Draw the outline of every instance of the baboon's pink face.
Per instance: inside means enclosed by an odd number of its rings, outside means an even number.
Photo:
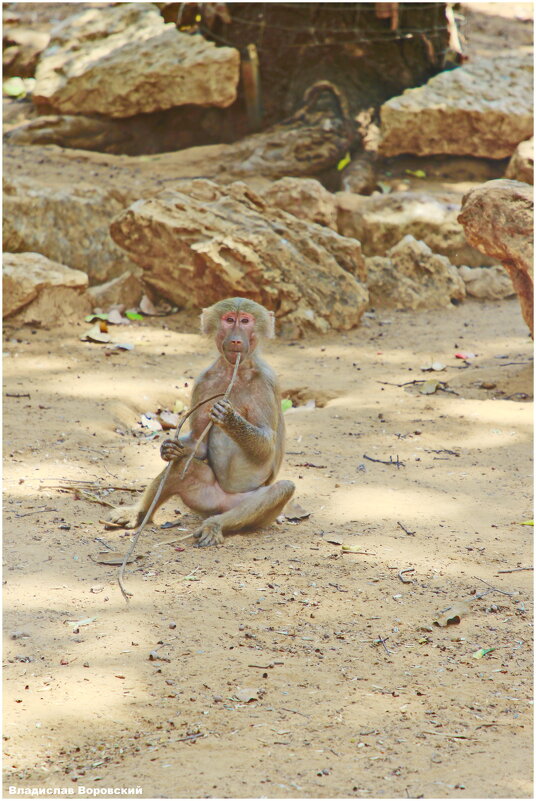
[[[220,352],[221,352],[229,363],[234,364],[238,354],[240,352],[242,361],[253,352],[257,344],[257,337],[255,331],[255,317],[251,314],[238,310],[224,313],[221,317],[218,332],[216,336],[216,343]]]

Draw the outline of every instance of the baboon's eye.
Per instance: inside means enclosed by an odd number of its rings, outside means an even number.
[[[226,322],[230,323],[234,323],[235,322],[234,318],[229,316],[229,317],[226,318]]]

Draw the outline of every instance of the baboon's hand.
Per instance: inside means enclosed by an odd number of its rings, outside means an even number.
[[[169,440],[169,439],[162,442],[160,450],[161,456],[164,461],[173,461],[186,455],[186,451],[183,444],[176,440]]]
[[[235,421],[238,416],[231,403],[229,400],[222,399],[216,402],[212,408],[210,413],[210,417],[213,423],[223,428],[227,427]]]

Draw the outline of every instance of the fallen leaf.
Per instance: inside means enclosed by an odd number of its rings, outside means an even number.
[[[99,343],[110,343],[111,337],[107,332],[102,330],[100,326],[106,324],[102,321],[96,324],[86,331],[84,335],[80,336],[80,341],[87,341]]]
[[[139,308],[141,312],[146,315],[151,316],[160,316],[160,313],[149,298],[144,294],[139,304]]]
[[[164,430],[172,429],[177,427],[179,422],[179,414],[165,410],[159,413],[158,418]]]
[[[429,394],[434,394],[442,383],[436,379],[429,379],[423,383],[419,390],[420,394],[428,395]]]
[[[285,398],[281,400],[281,406],[283,413],[289,409],[293,407],[293,405],[292,400],[288,399],[289,398]]]
[[[107,348],[108,352],[110,350],[134,350],[134,345],[126,343],[110,343],[109,347]]]
[[[120,312],[116,309],[114,309],[109,312],[107,319],[108,323],[116,325],[122,325],[129,324],[129,320],[122,316]]]
[[[443,371],[447,368],[443,363],[436,361],[426,365],[420,367],[421,371]]]
[[[413,176],[419,178],[426,178],[426,172],[423,170],[419,169],[415,170],[407,169],[406,168],[405,173]]]
[[[481,648],[472,654],[472,657],[476,659],[480,659],[487,655],[495,650],[495,648]]]
[[[340,549],[344,552],[358,554],[368,555],[368,553],[361,550],[360,546],[356,545],[348,545],[342,544]]]
[[[100,552],[94,556],[90,554],[90,558],[95,562],[100,564],[115,565],[120,565],[123,563],[124,555],[118,552],[108,551]],[[138,554],[136,555],[132,555],[127,561],[127,565],[133,562],[144,558],[144,554]]]
[[[344,170],[347,165],[351,162],[351,158],[350,153],[348,153],[338,162],[337,166],[337,170],[340,171]]]
[[[433,621],[434,625],[437,625],[441,627],[445,627],[449,625],[460,623],[462,618],[468,615],[470,610],[468,603],[461,601],[455,603],[444,612],[442,613]]]
[[[86,618],[81,620],[75,621],[68,620],[67,619],[66,624],[71,626],[74,628],[78,628],[81,626],[89,625],[91,623],[97,620],[96,616],[91,618]]]
[[[304,519],[310,517],[311,513],[305,510],[300,504],[293,500],[292,500],[287,503],[284,509],[283,513],[284,517],[288,520],[299,520]]]
[[[143,320],[143,315],[133,309],[132,309],[125,311],[125,316],[130,320]]]
[[[156,416],[151,413],[146,413],[141,415],[140,422],[143,427],[148,428],[152,431],[159,431],[164,429],[162,425]]]
[[[180,400],[176,400],[174,404],[173,411],[173,412],[178,414],[178,413],[182,412],[185,408],[185,404]]]
[[[258,689],[250,688],[237,688],[235,695],[236,699],[243,702],[247,703],[253,700],[259,700],[259,693]]]
[[[86,322],[90,323],[99,320],[105,321],[109,318],[107,313],[95,313],[93,314],[88,315],[84,318]]]

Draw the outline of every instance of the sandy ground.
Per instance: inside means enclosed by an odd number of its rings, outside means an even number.
[[[138,545],[143,558],[130,568],[126,580],[133,597],[128,609],[117,587],[117,568],[91,561],[106,546],[125,553],[131,534],[102,527],[107,509],[75,491],[78,486],[111,503],[128,502],[135,493],[113,487],[141,488],[160,468],[159,439],[148,439],[139,415],[187,398],[191,379],[211,359],[212,347],[196,333],[196,319],[182,315],[120,327],[115,338],[134,344],[134,351],[108,353],[104,346],[79,341],[85,322],[57,332],[7,329],[4,362],[5,399],[4,640],[4,788],[71,788],[76,796],[108,788],[142,788],[142,797],[532,797],[531,668],[532,571],[531,537],[532,528],[520,524],[532,517],[532,348],[516,300],[491,303],[470,302],[444,311],[378,313],[353,332],[300,342],[275,341],[265,351],[285,390],[301,388],[326,406],[287,412],[287,452],[281,475],[296,482],[298,502],[312,515],[296,525],[287,521],[253,535],[228,537],[224,547],[198,550],[189,542],[169,542],[184,531],[158,527],[179,517],[181,529],[192,530],[197,520],[173,499],[159,511]],[[443,361],[447,370],[435,374],[449,389],[425,396],[416,382],[431,377],[419,369],[432,361]],[[458,625],[434,626],[440,612],[461,599],[470,599]],[[456,352],[475,353],[469,365],[454,357]],[[494,649],[478,660],[473,654],[482,648]],[[93,619],[77,628],[70,622]]]
[[[319,404],[286,413],[287,451],[281,474],[297,483],[297,500],[311,515],[299,523],[285,522],[253,535],[229,537],[223,547],[200,550],[177,540],[197,522],[178,501],[167,503],[144,533],[125,581],[133,597],[128,609],[117,587],[117,568],[91,561],[108,547],[125,553],[132,534],[104,529],[105,503],[128,503],[161,467],[159,441],[140,425],[140,414],[187,400],[193,377],[210,360],[213,347],[198,335],[195,318],[183,314],[117,328],[116,339],[134,344],[134,351],[113,351],[78,339],[88,326],[82,322],[54,331],[6,328],[4,348],[4,798],[31,788],[82,796],[141,789],[141,797],[532,798],[532,570],[532,528],[521,524],[532,517],[532,348],[515,299],[419,313],[377,312],[353,332],[298,342],[274,341],[265,350],[285,389]],[[532,3],[469,3],[461,6],[466,51],[473,56],[531,44]],[[478,175],[466,159],[455,179],[450,162],[446,181],[462,194],[466,183],[496,177],[483,162]],[[440,627],[441,612],[463,600],[459,623]],[[446,382],[435,394],[421,395],[419,382],[431,377]],[[429,182],[443,180],[442,162],[427,166]],[[434,360],[447,366],[442,373],[420,371]],[[402,159],[395,167],[413,189]],[[176,520],[180,528],[160,529],[161,523]],[[466,362],[454,357],[457,352],[476,354]]]

